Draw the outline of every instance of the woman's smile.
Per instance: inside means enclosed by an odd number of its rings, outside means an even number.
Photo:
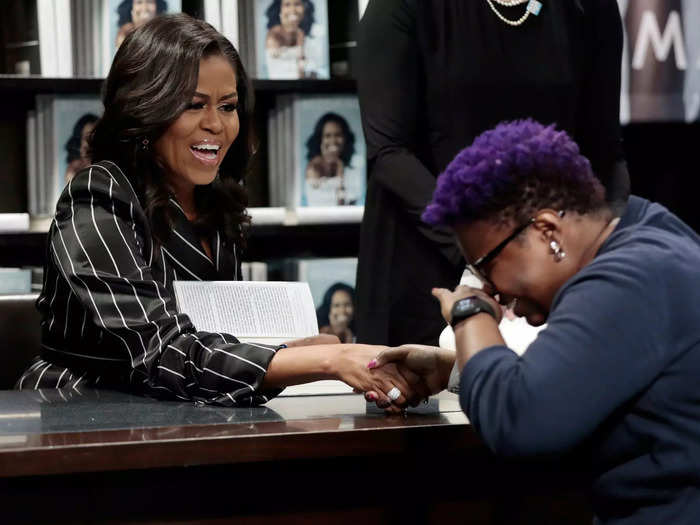
[[[222,149],[221,143],[213,143],[210,141],[205,140],[194,144],[190,146],[190,150],[195,158],[206,166],[217,166],[221,161],[221,157],[220,153]]]

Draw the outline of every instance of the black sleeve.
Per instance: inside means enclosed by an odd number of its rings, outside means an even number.
[[[594,171],[606,187],[609,200],[626,199],[629,193],[629,178],[622,148],[620,121],[620,100],[623,35],[622,21],[616,0],[593,0],[585,4],[586,30],[585,44],[586,63],[582,78],[581,97],[577,110],[577,120],[576,139],[580,146],[583,154],[590,160]]]
[[[421,233],[440,246],[441,252],[455,264],[462,259],[451,232],[445,229],[433,228],[423,223],[420,216],[432,197],[436,184],[436,178],[415,155],[417,144],[424,139],[419,134],[419,112],[424,100],[422,92],[422,71],[415,27],[415,6],[406,0],[370,0],[360,24],[357,55],[357,67],[358,89],[370,171],[369,176],[398,199],[404,212],[413,220]]]
[[[127,361],[131,370],[131,383],[138,381],[143,388],[164,397],[207,400],[232,404],[265,402],[271,393],[259,392],[270,361],[274,357],[277,346],[239,343],[233,335],[197,332],[187,315],[176,312],[174,299],[165,286],[154,279],[144,247],[150,240],[143,237],[143,222],[135,211],[137,206],[133,192],[121,186],[106,168],[95,166],[82,172],[69,183],[59,202],[50,247],[53,262],[88,314],[89,321],[104,333],[101,350],[96,341],[86,341],[86,352],[96,356],[109,351]]]

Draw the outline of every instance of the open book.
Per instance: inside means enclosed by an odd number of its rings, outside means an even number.
[[[188,315],[199,331],[222,332],[233,335],[243,342],[256,342],[273,345],[319,334],[315,310],[309,284],[302,282],[213,281],[174,281],[174,289],[178,310]],[[282,395],[344,394],[352,392],[351,388],[343,382],[329,380],[287,387]]]

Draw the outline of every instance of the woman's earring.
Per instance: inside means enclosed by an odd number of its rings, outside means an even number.
[[[148,138],[144,138],[141,142],[141,147],[142,151],[148,151],[149,149],[149,143],[150,143]]]
[[[556,262],[560,262],[562,260],[566,257],[566,254],[561,247],[557,241],[553,240],[551,241],[550,242],[550,249],[552,250]]]

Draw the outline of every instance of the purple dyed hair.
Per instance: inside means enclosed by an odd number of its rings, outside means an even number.
[[[428,224],[452,226],[482,219],[505,223],[524,223],[540,209],[549,208],[586,213],[602,208],[605,204],[603,187],[593,173],[589,161],[580,154],[577,144],[563,131],[557,131],[553,125],[545,126],[530,119],[502,123],[478,136],[471,145],[460,152],[439,177],[432,201],[421,216]]]

